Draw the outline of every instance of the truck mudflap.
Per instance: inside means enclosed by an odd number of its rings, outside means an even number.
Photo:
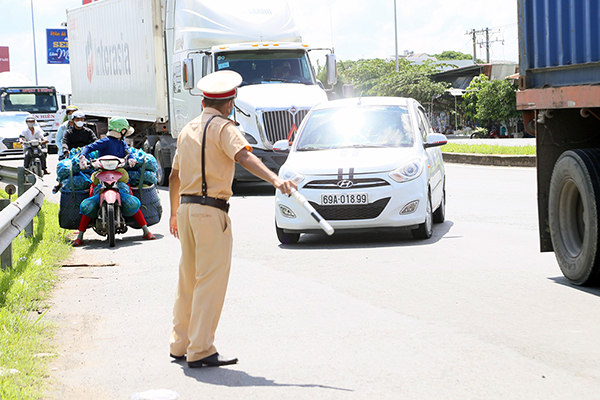
[[[287,158],[287,154],[283,153],[276,153],[272,151],[255,148],[253,148],[252,153],[256,156],[272,171],[277,174],[280,168],[283,164]],[[261,181],[261,179],[257,177],[253,174],[245,169],[240,164],[236,163],[234,179],[238,181]]]

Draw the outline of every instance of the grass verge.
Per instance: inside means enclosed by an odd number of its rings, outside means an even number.
[[[451,153],[483,154],[512,155],[536,155],[536,146],[531,145],[519,146],[485,145],[487,144],[459,144],[450,142],[440,148],[442,152]]]
[[[0,271],[0,399],[38,399],[43,396],[47,367],[53,351],[50,339],[53,334],[53,326],[42,318],[49,308],[44,302],[47,298],[57,278],[56,274],[59,261],[67,257],[71,250],[67,236],[68,231],[61,229],[58,224],[58,205],[45,201],[41,211],[34,219],[34,237],[26,238],[22,232],[13,242],[13,268]],[[0,196],[7,196],[0,190]]]

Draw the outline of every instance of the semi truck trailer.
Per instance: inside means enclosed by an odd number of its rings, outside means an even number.
[[[202,94],[195,86],[199,79],[209,73],[222,70],[232,70],[241,74],[243,79],[231,118],[238,123],[238,127],[253,147],[253,152],[275,173],[285,160],[286,154],[272,152],[272,144],[281,139],[293,140],[294,133],[311,107],[328,99],[325,87],[316,78],[309,54],[313,49],[303,43],[286,1],[264,0],[243,2],[227,0],[217,2],[208,0],[153,0],[133,2],[128,0],[104,0],[67,11],[73,103],[86,113],[87,120],[94,122],[100,135],[106,131],[108,118],[117,115],[126,117],[139,134],[133,144],[155,155],[159,166],[159,184],[166,185],[176,147],[176,139],[182,128],[202,112]],[[326,49],[327,86],[336,82],[335,57],[331,49]],[[250,173],[236,165],[235,180],[257,180]]]
[[[564,276],[575,285],[594,285],[600,282],[600,5],[597,0],[572,1],[568,0],[518,0],[519,47],[519,89],[517,93],[517,108],[523,111],[523,119],[527,132],[536,136],[537,156],[537,184],[540,246],[542,252],[553,251]]]

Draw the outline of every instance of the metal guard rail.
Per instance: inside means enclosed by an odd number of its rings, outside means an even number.
[[[7,249],[14,239],[19,235],[38,213],[43,205],[44,195],[42,191],[43,185],[43,180],[32,173],[36,181],[32,186],[19,196],[17,200],[11,203],[0,212],[0,253]],[[20,184],[19,179],[18,167],[0,166],[0,181],[4,183]]]

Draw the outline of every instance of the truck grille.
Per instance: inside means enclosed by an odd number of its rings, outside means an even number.
[[[390,200],[390,197],[381,199],[370,204],[362,205],[351,205],[329,206],[322,206],[313,202],[309,202],[322,217],[327,220],[350,220],[373,219],[378,217],[387,205]]]
[[[294,123],[297,129],[309,110],[310,109],[300,109],[293,107],[287,110],[267,111],[262,113],[263,124],[267,141],[272,145],[274,143],[279,140],[287,139],[291,129]]]

